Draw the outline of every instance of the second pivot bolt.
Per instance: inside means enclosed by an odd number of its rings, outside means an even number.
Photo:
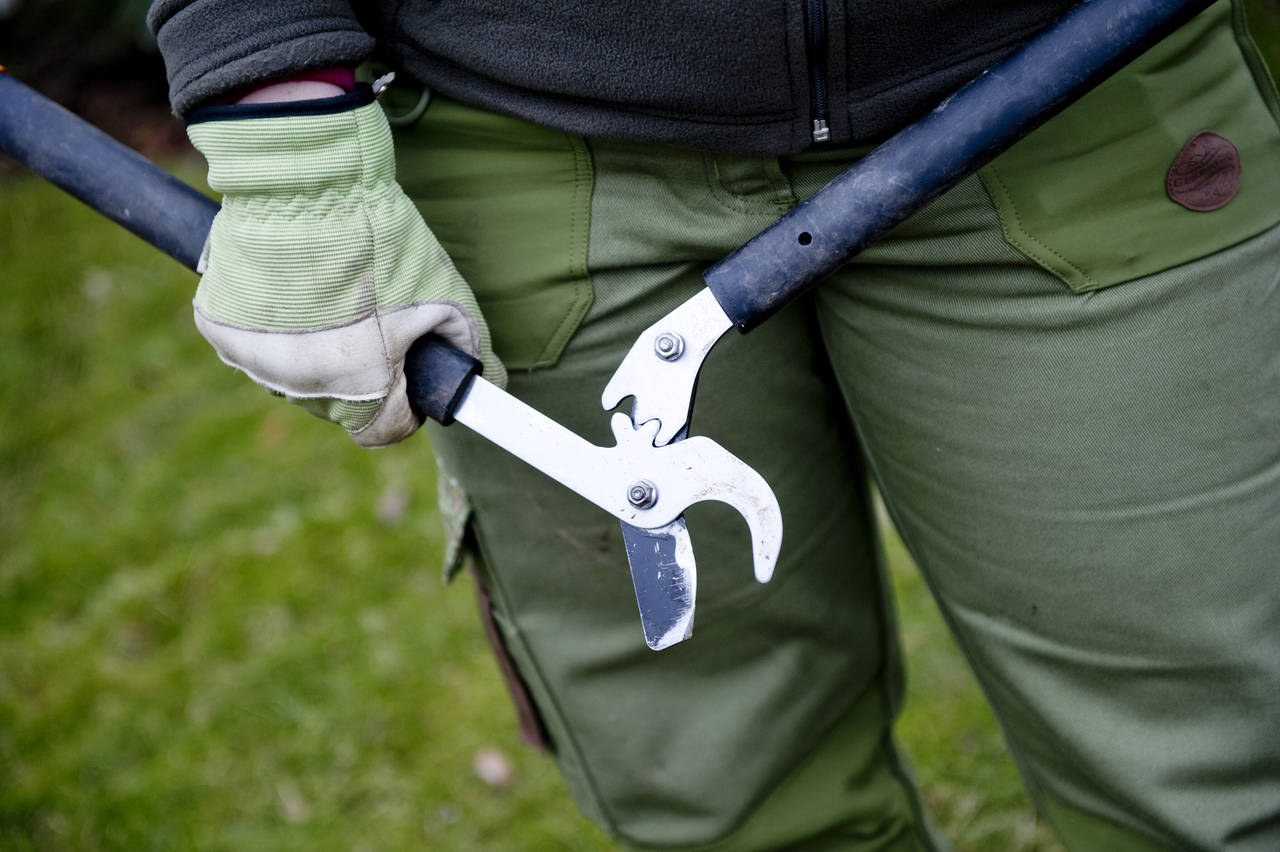
[[[653,483],[647,480],[639,480],[631,485],[628,490],[628,502],[636,509],[647,509],[656,504],[658,497],[657,487]]]
[[[681,357],[684,347],[684,341],[680,335],[672,332],[663,332],[656,336],[654,344],[655,353],[665,361],[675,361]]]

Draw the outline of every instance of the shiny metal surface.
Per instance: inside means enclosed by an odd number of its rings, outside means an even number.
[[[655,338],[654,351],[662,360],[670,362],[678,360],[682,355],[684,348],[684,341],[680,335],[669,332],[662,332]]]
[[[638,337],[602,393],[602,408],[612,409],[629,396],[634,397],[632,420],[638,426],[654,419],[660,423],[655,442],[659,446],[669,444],[687,422],[698,374],[707,354],[732,324],[709,290],[704,289],[653,325]],[[655,342],[662,334],[678,335],[683,341],[683,352],[675,361],[667,361],[657,353]]]
[[[782,529],[780,509],[771,488],[759,474],[709,438],[698,436],[659,447],[653,446],[659,423],[651,421],[634,428],[628,415],[615,413],[610,422],[618,445],[599,448],[481,378],[475,378],[454,415],[457,420],[628,524],[652,530],[676,521],[688,506],[705,501],[719,501],[731,506],[745,519],[751,534],[755,577],[763,583],[771,577],[780,546]],[[643,479],[651,482],[662,497],[651,509],[636,509],[628,499],[631,485]]]
[[[649,509],[657,502],[658,493],[655,485],[647,480],[640,480],[630,486],[628,493],[628,502],[637,509]]]
[[[622,523],[622,529],[646,643],[652,650],[661,650],[688,638],[692,632],[696,594],[696,566],[688,531],[682,517],[664,526],[650,531]]]

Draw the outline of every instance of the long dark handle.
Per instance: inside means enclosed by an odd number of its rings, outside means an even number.
[[[49,99],[0,70],[0,149],[35,172],[195,271],[215,214],[220,210],[217,203]],[[429,334],[410,348],[405,367],[410,402],[416,413],[449,424],[473,377],[480,373],[480,362]]]
[[[832,182],[703,274],[721,307],[742,333],[749,331],[925,205],[998,155],[1208,6],[1213,0],[1085,0],[1036,38],[955,93],[924,118],[902,130]]]
[[[195,269],[218,204],[96,128],[6,73],[0,73],[0,149],[40,175],[190,268]]]

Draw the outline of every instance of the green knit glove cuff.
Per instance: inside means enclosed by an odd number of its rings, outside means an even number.
[[[209,186],[223,193],[222,207],[211,229],[201,281],[194,301],[197,326],[223,359],[267,387],[344,426],[362,446],[380,446],[401,439],[418,427],[404,395],[403,361],[410,344],[423,334],[433,331],[484,362],[486,378],[504,385],[506,372],[492,352],[487,329],[471,291],[396,181],[391,136],[383,112],[366,89],[338,98],[281,104],[205,108],[189,115],[188,136],[209,162]]]

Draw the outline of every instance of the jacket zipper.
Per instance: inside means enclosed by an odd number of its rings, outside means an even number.
[[[827,119],[827,84],[826,77],[827,39],[824,0],[806,0],[806,33],[812,116],[812,138],[814,142],[823,142],[830,139],[830,132]]]

